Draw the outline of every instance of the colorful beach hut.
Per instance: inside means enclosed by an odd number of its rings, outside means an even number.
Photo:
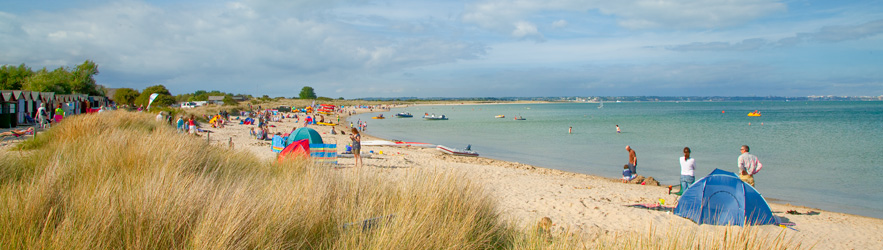
[[[769,206],[761,194],[751,186],[743,181],[734,173],[718,169],[716,169],[707,176],[699,180],[688,188],[683,194],[674,210],[674,214],[690,219],[699,224],[726,225],[755,225],[778,224],[777,218],[773,216]]]

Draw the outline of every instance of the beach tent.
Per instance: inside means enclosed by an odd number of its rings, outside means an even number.
[[[285,147],[285,139],[283,139],[283,137],[279,135],[275,135],[272,140],[271,149],[272,151],[276,153],[280,153]]]
[[[301,139],[303,140],[294,141],[284,148],[278,156],[278,161],[281,162],[285,159],[290,158],[308,158],[310,155],[310,145],[308,139]]]
[[[306,127],[302,127],[297,129],[289,135],[285,145],[287,145],[299,140],[305,139],[309,139],[309,144],[321,144],[323,143],[322,139],[320,135],[316,130]]]
[[[761,194],[750,185],[742,181],[736,174],[719,169],[715,169],[707,176],[699,180],[688,188],[682,195],[674,212],[677,215],[690,219],[699,224],[726,225],[755,225],[778,224],[777,220],[772,214],[769,206]]]

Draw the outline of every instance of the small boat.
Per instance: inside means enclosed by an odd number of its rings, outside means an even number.
[[[469,145],[464,149],[460,149],[449,147],[442,145],[438,145],[436,148],[444,153],[449,154],[461,156],[476,157],[480,154],[473,151],[471,151],[471,145]]]
[[[402,113],[397,113],[395,116],[399,118],[411,118],[414,116],[411,113],[407,112],[400,112]]]
[[[494,117],[496,118],[505,118],[505,115],[498,115],[496,116]]]
[[[516,116],[515,115],[514,120],[527,120],[522,116]]]
[[[747,116],[752,117],[760,117],[761,115],[762,114],[758,111],[756,110],[753,112],[751,112],[747,114]]]
[[[386,118],[382,115],[384,114],[380,114],[377,116],[371,118],[374,119],[384,119]]]
[[[423,118],[427,120],[448,120],[448,119],[445,115],[437,116],[434,114],[430,115],[424,115]]]
[[[338,124],[331,123],[321,122],[317,122],[318,125],[329,126],[335,126]]]

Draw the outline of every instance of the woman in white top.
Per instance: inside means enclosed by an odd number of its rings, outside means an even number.
[[[681,175],[680,181],[682,190],[684,190],[694,183],[695,179],[694,175],[695,165],[695,159],[690,157],[691,150],[688,146],[683,149],[684,156],[680,157]]]

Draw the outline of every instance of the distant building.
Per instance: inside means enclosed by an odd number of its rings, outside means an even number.
[[[223,104],[223,100],[225,96],[208,96],[208,103],[211,104],[221,105]]]

